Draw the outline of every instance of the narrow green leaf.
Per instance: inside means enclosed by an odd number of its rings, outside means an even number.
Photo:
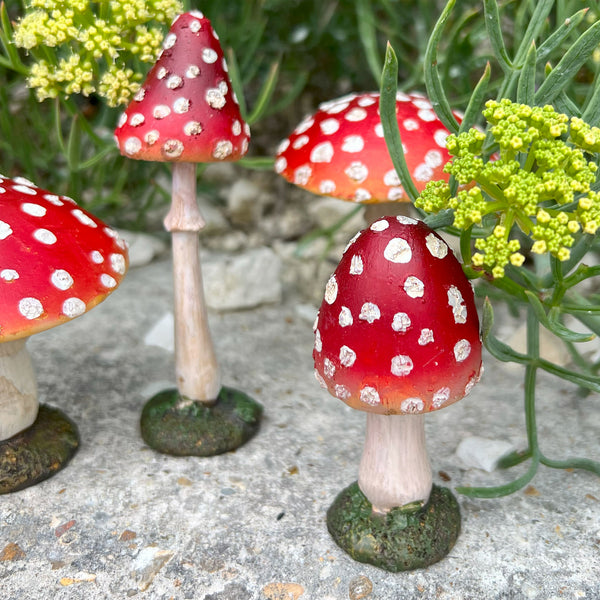
[[[531,450],[529,449],[523,451],[514,451],[507,454],[501,457],[496,466],[500,469],[506,469],[511,468],[531,458],[532,454]]]
[[[267,111],[274,92],[276,88],[279,72],[280,62],[274,62],[271,67],[267,76],[259,92],[253,111],[246,117],[246,122],[250,125],[259,120]]]
[[[396,103],[398,68],[398,62],[392,47],[388,42],[381,82],[380,109],[381,121],[385,139],[392,162],[400,178],[403,188],[413,203],[419,195],[406,164],[396,113]]]
[[[379,81],[382,68],[381,58],[378,51],[376,29],[375,25],[376,19],[372,9],[370,0],[355,0],[355,5],[358,31],[368,65],[371,72],[376,81]]]
[[[547,57],[555,51],[576,28],[581,22],[589,10],[589,8],[585,8],[580,10],[571,17],[563,22],[563,24],[544,40],[540,45],[538,51],[538,59],[540,62],[545,61]]]
[[[538,0],[534,3],[535,8],[529,20],[529,24],[520,41],[520,45],[515,54],[514,64],[518,66],[523,64],[529,51],[531,45],[536,39],[546,25],[546,20],[555,4],[555,0]]]
[[[535,42],[533,42],[527,55],[525,62],[522,67],[517,86],[517,103],[533,105],[535,98],[535,81],[537,58]]]
[[[454,7],[456,0],[449,0],[442,12],[429,38],[424,58],[424,78],[428,96],[438,117],[450,133],[457,133],[459,128],[458,123],[453,113],[444,89],[444,86],[439,73],[437,62],[437,50],[444,31],[444,27]]]
[[[486,298],[483,308],[481,326],[481,335],[485,346],[494,357],[503,362],[515,362],[519,364],[530,364],[531,358],[526,355],[516,352],[506,344],[497,339],[491,332],[493,326],[494,320],[493,308],[491,302]]]
[[[247,168],[255,170],[272,170],[274,165],[274,158],[270,157],[246,157],[239,160],[238,164]]]
[[[90,168],[94,167],[102,162],[105,157],[111,154],[118,155],[118,149],[116,145],[107,145],[92,157],[84,161],[79,163],[79,170],[84,171]]]
[[[592,472],[600,476],[600,463],[589,459],[581,458],[576,457],[560,461],[549,459],[542,455],[540,459],[541,463],[551,468],[562,469],[580,469]]]
[[[553,103],[554,108],[559,112],[565,114],[569,116],[577,117],[581,117],[581,109],[567,94],[564,90],[554,98]]]
[[[595,375],[587,375],[575,372],[560,366],[554,364],[544,359],[539,359],[538,362],[539,367],[547,372],[581,387],[588,389],[595,392],[600,393],[600,378]]]
[[[572,79],[582,66],[589,58],[600,42],[600,21],[597,21],[585,31],[571,47],[566,52],[554,69],[551,70],[535,95],[535,104],[540,105],[552,103],[558,95],[572,83]]]
[[[488,88],[491,76],[491,67],[488,61],[482,75],[473,91],[459,127],[459,133],[466,131],[475,125],[483,109],[485,101],[488,97]]]
[[[485,24],[492,50],[501,68],[507,75],[513,72],[513,66],[506,49],[501,28],[499,12],[497,0],[484,0],[484,4]]]
[[[235,94],[238,100],[241,114],[246,121],[247,107],[243,91],[243,86],[238,64],[236,56],[232,48],[228,48],[226,52],[227,56],[228,74]]]
[[[580,264],[577,268],[574,273],[567,277],[563,280],[566,287],[570,288],[587,279],[600,275],[600,265],[591,266],[591,267],[584,264]]]
[[[2,45],[8,61],[8,67],[22,74],[27,75],[29,71],[27,67],[23,64],[13,41],[13,29],[6,7],[5,2],[0,2],[0,42]]]
[[[593,334],[584,334],[575,332],[565,327],[559,320],[560,314],[560,308],[557,313],[553,308],[550,312],[552,316],[546,313],[544,306],[537,296],[530,291],[526,291],[529,302],[539,322],[543,326],[549,331],[562,340],[574,343],[588,342],[595,337]]]
[[[80,117],[75,116],[72,120],[67,142],[66,157],[69,168],[72,172],[79,170],[80,165],[81,138]]]

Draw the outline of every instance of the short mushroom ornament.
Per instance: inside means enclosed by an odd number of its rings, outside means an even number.
[[[471,285],[451,250],[439,236],[422,222],[403,216],[382,218],[356,236],[346,250],[338,266],[326,285],[325,295],[315,325],[314,359],[317,379],[330,393],[353,408],[367,412],[366,438],[357,483],[342,491],[328,512],[328,528],[337,543],[358,561],[371,563],[391,571],[420,568],[440,560],[453,546],[460,529],[460,514],[457,502],[449,490],[432,485],[432,476],[425,443],[424,414],[446,407],[467,395],[481,375],[481,345],[478,319]]]
[[[389,215],[395,210],[404,214],[410,205],[410,200],[394,167],[386,146],[379,111],[379,93],[374,92],[349,95],[321,104],[317,112],[305,118],[279,146],[274,169],[290,182],[311,192],[367,205],[366,221],[370,222],[381,216],[381,208]],[[422,191],[429,181],[449,179],[442,167],[450,158],[445,146],[448,131],[436,115],[429,100],[423,94],[398,92],[397,96],[396,111],[408,168],[418,191]],[[384,203],[385,207],[375,206]]]
[[[221,385],[221,375],[211,337],[203,292],[199,250],[199,231],[205,226],[196,199],[196,163],[238,160],[247,152],[250,136],[249,126],[243,121],[227,72],[227,67],[217,35],[208,19],[198,10],[179,15],[173,22],[159,58],[123,115],[115,131],[115,138],[122,154],[131,159],[173,162],[172,204],[163,224],[172,235],[174,282],[175,352],[177,389],[162,392],[149,400],[142,413],[141,425],[143,438],[152,448],[169,454],[207,456],[233,450],[254,435],[258,428],[263,407],[243,393]]]
[[[59,410],[38,403],[37,386],[30,357],[25,345],[29,336],[69,321],[85,313],[102,301],[119,285],[128,267],[128,255],[126,247],[115,231],[77,205],[72,199],[54,194],[39,188],[24,178],[10,179],[0,175],[0,494],[18,490],[50,477],[68,462],[78,447],[79,437],[75,424]]]

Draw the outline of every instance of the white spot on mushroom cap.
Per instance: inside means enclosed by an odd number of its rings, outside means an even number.
[[[63,206],[64,202],[62,201],[58,195],[52,194],[44,194],[43,197],[45,199],[49,202],[55,206]]]
[[[455,344],[454,348],[454,352],[455,358],[457,362],[462,362],[467,359],[471,352],[471,345],[469,341],[465,339],[461,339]]]
[[[313,147],[310,154],[310,160],[314,163],[329,163],[332,159],[334,155],[334,149],[332,144],[329,141],[320,143]]]
[[[277,148],[276,153],[278,155],[283,153],[287,150],[290,145],[290,140],[291,139],[287,138],[280,142]]]
[[[144,99],[145,95],[145,88],[142,87],[134,94],[133,99],[135,101],[140,102]]]
[[[117,128],[121,128],[127,121],[127,114],[125,113],[121,113],[117,123]]]
[[[137,127],[141,125],[145,122],[145,117],[143,114],[139,113],[135,113],[130,117],[130,122],[131,126],[136,127]]]
[[[314,373],[315,378],[319,384],[323,389],[327,389],[327,384],[324,379],[319,372],[318,372],[315,368]]]
[[[342,327],[347,327],[353,325],[353,319],[352,314],[349,308],[345,306],[342,306],[338,319],[339,325]]]
[[[237,136],[241,135],[242,131],[242,126],[239,120],[236,119],[233,123],[231,129],[233,135]]]
[[[357,202],[365,202],[371,199],[372,197],[371,193],[367,190],[363,188],[357,188],[354,193],[354,201]]]
[[[15,281],[16,280],[20,278],[19,274],[16,270],[12,269],[3,269],[0,273],[0,279],[1,279],[7,282]]]
[[[44,228],[40,228],[33,232],[33,237],[38,241],[43,244],[48,245],[52,245],[57,242],[57,238],[54,233]]]
[[[415,225],[419,223],[416,219],[402,215],[396,216],[396,220],[401,224],[406,225]]]
[[[283,173],[287,167],[287,161],[285,157],[280,157],[275,160],[274,166],[275,172],[279,174]]]
[[[293,134],[298,135],[300,135],[304,133],[313,126],[314,122],[314,118],[313,117],[309,117],[300,122],[295,129],[294,128]]]
[[[159,80],[163,80],[168,74],[168,70],[163,66],[162,66],[157,70],[156,77]]]
[[[446,148],[446,142],[448,135],[449,137],[449,132],[443,129],[439,129],[434,132],[434,140],[437,145],[443,148]]]
[[[355,362],[357,357],[356,352],[344,344],[340,349],[339,358],[341,365],[349,368],[353,366]]]
[[[430,122],[434,121],[438,118],[437,117],[434,111],[430,109],[422,109],[418,111],[418,115],[421,120],[426,122]]]
[[[384,219],[379,219],[381,220],[376,221],[371,224],[370,229],[371,230],[375,232],[380,232],[384,231],[389,228],[389,223],[388,221]]]
[[[170,76],[169,76],[166,82],[166,85],[168,89],[174,90],[179,88],[182,87],[183,83],[183,78],[178,75],[174,74]]]
[[[185,72],[185,77],[189,79],[193,79],[199,76],[200,72],[200,67],[199,69],[198,65],[193,64],[188,66]]]
[[[181,156],[184,150],[184,144],[179,140],[173,139],[169,139],[164,142],[162,148],[163,152],[167,157],[174,158]]]
[[[450,387],[442,387],[434,393],[432,403],[433,407],[437,409],[439,408],[449,400],[450,396]]]
[[[321,130],[324,135],[331,135],[337,132],[340,128],[340,124],[338,120],[334,118],[329,118],[322,121],[319,126]]]
[[[364,320],[371,324],[376,320],[381,319],[381,313],[379,307],[375,304],[371,302],[367,302],[362,305],[359,317],[360,320]]]
[[[195,121],[189,121],[184,125],[183,130],[186,135],[191,136],[200,134],[203,131],[202,126],[199,122]]]
[[[394,315],[392,325],[392,329],[397,332],[402,333],[406,332],[411,325],[411,320],[407,313],[403,312],[399,312]]]
[[[346,246],[343,252],[344,255],[350,247],[354,244],[356,240],[360,237],[361,233],[362,232],[357,232],[349,241]]]
[[[23,203],[20,208],[25,213],[31,216],[37,217],[41,217],[45,216],[47,212],[46,208],[40,205],[33,203]]]
[[[202,51],[202,60],[207,64],[212,64],[216,62],[218,58],[218,54],[217,53],[214,49],[210,48],[204,48]]]
[[[115,279],[111,276],[109,274],[103,273],[100,277],[100,281],[103,286],[108,288],[112,288],[116,287],[117,283]]]
[[[359,255],[354,255],[351,260],[351,263],[349,271],[350,275],[359,275],[363,273],[364,267],[363,258]]]
[[[126,270],[126,263],[125,258],[122,254],[114,253],[110,255],[110,260],[111,266],[114,271],[120,275],[124,275]]]
[[[160,134],[158,130],[152,130],[148,132],[147,132],[144,137],[144,141],[149,145],[151,146],[155,144],[159,139],[160,138]]]
[[[301,135],[294,140],[292,144],[292,148],[296,150],[300,149],[307,145],[310,140],[309,136],[305,135]]]
[[[410,262],[412,258],[412,251],[407,241],[402,238],[393,238],[388,243],[384,251],[384,258],[392,263],[401,264],[405,264]]]
[[[447,292],[448,304],[451,306],[455,322],[458,324],[464,324],[467,320],[467,309],[464,303],[463,297],[459,289],[455,286],[451,286]]]
[[[332,275],[329,279],[326,285],[324,298],[326,302],[330,305],[334,303],[337,297],[338,291],[338,284],[335,275]]]
[[[396,376],[401,377],[408,375],[412,371],[414,366],[411,358],[407,355],[397,355],[392,358],[391,363],[391,373]]]
[[[384,138],[384,132],[383,127],[381,123],[379,123],[375,126],[374,130],[375,134],[378,138]]]
[[[163,47],[164,49],[168,49],[172,48],[175,44],[177,40],[177,36],[173,33],[169,33],[165,38],[163,43]]]
[[[409,276],[405,281],[404,285],[404,289],[407,295],[412,298],[418,298],[423,297],[424,293],[424,283],[420,279],[415,276]]]
[[[136,137],[128,137],[124,143],[123,148],[126,154],[131,155],[135,155],[141,150],[142,144],[140,139]]]
[[[62,309],[62,313],[66,316],[70,318],[74,318],[80,316],[86,312],[86,305],[84,301],[76,297],[72,297],[67,299],[63,302]]]
[[[363,120],[367,117],[368,113],[364,108],[360,107],[354,107],[343,116],[347,121],[354,122],[359,122]]]
[[[202,29],[202,25],[200,21],[196,20],[195,20],[190,23],[189,28],[192,33],[197,33]]]
[[[44,309],[42,303],[38,299],[31,297],[24,297],[19,302],[18,309],[22,316],[29,320],[33,320],[39,317],[44,313]]]
[[[0,240],[3,240],[13,233],[12,229],[9,224],[3,221],[0,221]]]
[[[223,80],[219,82],[218,87],[219,91],[224,95],[226,95],[229,89],[227,83]]]
[[[96,264],[102,264],[104,261],[104,257],[99,251],[95,250],[90,253],[90,257],[93,263]]]
[[[418,181],[426,182],[430,181],[433,177],[434,170],[426,163],[421,163],[414,169],[413,174],[414,179]]]
[[[293,180],[296,185],[303,186],[307,185],[309,180],[312,175],[312,168],[308,165],[304,165],[299,167],[294,171]]]
[[[376,103],[377,103],[377,99],[371,96],[363,96],[357,100],[357,104],[362,107],[366,107],[371,106]]]
[[[323,365],[323,369],[325,376],[331,379],[334,377],[336,369],[334,364],[329,358],[325,358],[324,361]]]
[[[320,193],[329,195],[334,193],[336,189],[336,185],[334,181],[330,180],[322,180],[319,185],[319,189]]]
[[[347,176],[353,181],[357,183],[361,183],[367,179],[368,175],[368,169],[366,165],[359,161],[353,161],[344,171]]]
[[[366,386],[360,390],[360,400],[364,403],[371,406],[375,406],[381,404],[381,400],[379,395],[377,391],[374,387]]]
[[[351,135],[344,138],[343,142],[341,147],[342,151],[349,153],[356,153],[361,152],[364,148],[365,143],[363,138],[359,135]]]
[[[226,103],[226,99],[224,95],[219,88],[211,88],[206,91],[205,98],[207,104],[213,108],[218,109],[222,109]]]
[[[156,105],[153,110],[153,117],[158,120],[163,119],[167,117],[171,114],[171,110],[169,106],[165,105]]]
[[[403,122],[403,126],[407,131],[411,131],[418,130],[419,128],[419,123],[417,120],[408,118],[410,119],[405,119]]]
[[[434,341],[434,337],[433,332],[431,329],[425,328],[421,330],[419,339],[418,340],[418,344],[422,346],[426,345],[433,342]]]
[[[64,291],[72,287],[74,281],[70,273],[63,269],[56,269],[51,275],[51,282],[58,290]]]
[[[349,106],[350,102],[339,102],[326,107],[328,108],[324,111],[328,114],[338,114],[346,110]]]
[[[37,191],[26,185],[21,185],[17,184],[19,185],[13,185],[13,190],[23,194],[32,195],[37,195]]]
[[[233,144],[228,140],[221,140],[216,144],[212,154],[214,158],[222,160],[230,156],[233,152]]]
[[[321,352],[322,350],[322,340],[320,332],[317,328],[315,331],[315,340],[314,347],[317,352]]]
[[[448,253],[448,248],[447,244],[433,233],[429,233],[426,237],[425,242],[426,242],[426,246],[429,251],[431,255],[437,258],[442,259],[446,257]]]
[[[336,384],[334,388],[334,392],[336,397],[342,400],[344,400],[348,399],[351,395],[350,391],[348,390],[346,386],[340,384]]]
[[[401,404],[401,409],[402,413],[411,414],[418,414],[423,412],[424,408],[424,404],[423,400],[417,397],[406,398]]]
[[[395,169],[393,169],[386,172],[383,179],[384,184],[388,186],[401,186],[401,181],[399,176]]]
[[[71,214],[82,224],[88,226],[92,228],[97,228],[98,226],[96,222],[89,216],[80,209],[72,209]]]
[[[429,150],[426,154],[424,158],[425,163],[432,168],[435,168],[442,165],[444,161],[443,162],[443,157],[442,153],[438,150]]]
[[[397,201],[405,197],[405,192],[403,188],[401,187],[391,187],[388,192],[387,197],[388,201]]]

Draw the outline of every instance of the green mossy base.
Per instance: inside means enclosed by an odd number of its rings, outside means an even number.
[[[397,508],[382,516],[373,516],[372,506],[355,482],[340,493],[328,511],[327,516],[328,530],[338,545],[354,559],[360,562],[372,564],[387,571],[395,572],[424,568],[444,558],[454,546],[460,530],[461,519],[459,505],[449,489],[433,486],[429,502],[423,507],[415,511],[409,511]]]
[[[223,387],[215,403],[208,406],[196,401],[183,408],[176,408],[182,397],[176,389],[166,390],[154,396],[145,404],[141,417],[141,430],[144,441],[151,447],[160,452],[177,456],[212,456],[234,450],[253,437],[258,430],[262,413],[262,406],[244,393],[231,388]]]
[[[40,405],[38,415],[35,421],[30,427],[8,439],[0,442],[0,494],[14,492],[36,484],[52,476],[63,468],[70,460],[78,449],[80,440],[76,425],[60,410],[44,405]]]

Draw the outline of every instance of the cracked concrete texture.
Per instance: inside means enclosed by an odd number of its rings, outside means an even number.
[[[171,269],[167,259],[131,271],[116,294],[82,318],[31,338],[29,345],[37,371],[42,401],[62,408],[79,426],[83,445],[69,466],[55,477],[35,487],[0,497],[0,597],[4,600],[139,598],[217,600],[396,600],[420,598],[463,599],[597,599],[600,595],[600,478],[585,472],[541,469],[529,488],[506,498],[482,500],[458,496],[463,516],[462,534],[448,558],[424,571],[392,574],[352,561],[329,539],[324,514],[337,493],[356,478],[364,431],[364,414],[353,411],[321,390],[313,378],[311,353],[313,338],[306,307],[289,294],[281,304],[245,311],[210,315],[211,326],[226,385],[242,389],[264,405],[265,415],[260,433],[239,451],[212,458],[175,458],[154,453],[140,440],[138,420],[145,397],[173,379],[173,358],[166,350],[144,344],[144,336],[171,307]],[[523,467],[503,473],[466,469],[454,454],[461,440],[475,435],[524,447],[521,371],[487,359],[485,377],[466,400],[427,417],[428,444],[436,482],[445,485],[493,485],[523,473]],[[539,430],[545,453],[556,458],[577,455],[600,459],[598,396],[579,398],[567,383],[542,377],[539,396]]]

